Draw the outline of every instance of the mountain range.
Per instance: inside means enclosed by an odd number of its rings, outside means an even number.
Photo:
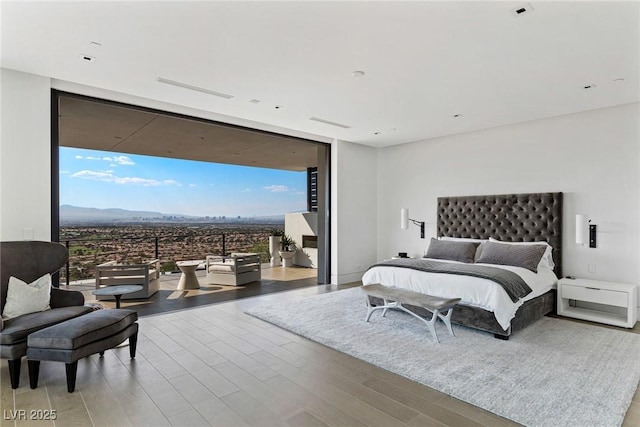
[[[59,210],[60,216],[60,221],[64,223],[75,222],[134,222],[143,221],[147,222],[152,221],[179,221],[183,222],[191,220],[195,221],[214,220],[237,221],[258,220],[283,220],[285,215],[277,215],[265,217],[247,217],[243,218],[237,217],[207,217],[178,214],[169,214],[151,211],[137,211],[118,208],[108,208],[104,209],[83,207],[68,205],[61,205]]]

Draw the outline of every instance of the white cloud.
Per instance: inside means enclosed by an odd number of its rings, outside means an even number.
[[[273,192],[288,192],[289,190],[289,188],[285,185],[272,185],[268,186],[262,187],[268,191]]]
[[[125,185],[157,186],[166,185],[181,185],[180,183],[174,180],[162,180],[164,181],[135,177],[119,177],[114,175],[112,171],[98,171],[82,170],[71,175],[72,178],[79,178]]]
[[[134,165],[135,163],[132,159],[126,156],[116,156],[113,158],[113,162],[120,165]]]
[[[253,191],[249,188],[245,188],[247,189],[242,190],[242,192],[249,192]]]
[[[71,173],[67,170],[59,170],[59,174],[68,174]]]
[[[198,185],[194,184],[189,184],[189,187],[195,187]]]
[[[99,157],[76,155],[75,157],[76,159],[95,160],[110,162],[110,166],[114,167],[126,165],[135,165],[135,162],[129,157],[124,155],[111,157],[109,156]]]

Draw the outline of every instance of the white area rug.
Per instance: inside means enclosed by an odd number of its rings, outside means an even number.
[[[358,358],[520,423],[531,426],[612,426],[621,424],[640,380],[640,335],[548,317],[513,335],[509,341],[497,340],[490,334],[454,326],[455,337],[450,336],[441,321],[436,328],[441,344],[434,344],[425,325],[405,313],[391,311],[382,319],[380,310],[374,313],[369,324],[363,321],[366,313],[364,294],[357,288],[304,298],[297,303],[290,302],[253,308],[246,313]]]

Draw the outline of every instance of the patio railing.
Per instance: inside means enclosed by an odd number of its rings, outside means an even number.
[[[69,260],[60,275],[60,283],[70,284],[71,282],[95,278],[95,265],[109,261],[128,262],[132,263],[141,262],[148,259],[159,259],[161,264],[161,272],[173,272],[178,270],[175,261],[186,260],[204,260],[207,254],[224,255],[234,252],[252,252],[260,254],[262,262],[268,262],[269,258],[268,245],[268,231],[256,231],[236,232],[225,232],[182,235],[167,234],[150,236],[79,238],[61,240],[69,250]]]

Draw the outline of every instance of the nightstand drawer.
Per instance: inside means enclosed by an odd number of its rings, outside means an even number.
[[[569,299],[615,306],[622,307],[628,307],[628,293],[601,289],[593,287],[576,286],[564,284],[561,287],[561,298]]]

